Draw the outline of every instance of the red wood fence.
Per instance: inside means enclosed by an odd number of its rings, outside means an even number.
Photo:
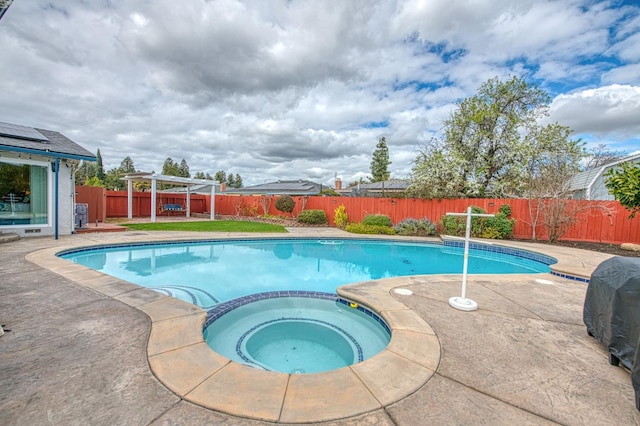
[[[514,237],[520,239],[532,239],[533,230],[528,200],[518,199],[474,199],[428,200],[405,198],[400,199],[390,198],[322,197],[293,197],[296,204],[293,213],[294,218],[301,210],[319,209],[324,210],[332,225],[335,208],[344,205],[350,221],[359,222],[368,214],[387,214],[395,224],[406,218],[427,218],[436,224],[447,212],[464,212],[469,205],[479,207],[490,213],[497,213],[501,204],[509,204],[512,209],[512,217],[516,219]],[[606,202],[575,201],[570,202],[572,208],[580,210],[576,216],[577,220],[562,236],[563,240],[602,242],[618,244],[624,242],[640,243],[640,215],[632,220],[628,218],[629,212],[616,201]],[[263,215],[265,205],[269,214],[279,216],[283,214],[275,209],[276,197],[216,195],[215,208],[217,214],[250,216]],[[106,191],[106,217],[127,217],[127,191]],[[133,213],[135,217],[150,216],[150,193],[134,192],[133,205]],[[210,195],[191,194],[191,212],[196,213],[208,213]],[[185,194],[162,194],[157,195],[157,210],[163,204],[172,203],[186,205]],[[536,229],[537,238],[543,240],[547,238],[545,228],[539,223]],[[82,198],[79,191],[78,203]]]

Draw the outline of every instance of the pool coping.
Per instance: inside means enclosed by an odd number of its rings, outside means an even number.
[[[207,312],[198,307],[57,257],[57,253],[74,248],[109,244],[87,244],[77,243],[72,246],[45,249],[27,254],[27,260],[61,275],[85,287],[138,309],[150,318],[151,326],[147,347],[147,354],[150,368],[159,380],[181,398],[201,406],[240,417],[283,423],[307,423],[343,419],[374,411],[394,403],[415,392],[427,383],[438,369],[441,353],[440,341],[430,326],[418,315],[391,295],[392,290],[406,282],[401,277],[367,282],[366,286],[355,284],[340,287],[336,292],[343,298],[368,306],[385,320],[392,331],[391,343],[379,354],[359,364],[328,372],[304,375],[294,375],[264,371],[233,362],[211,350],[205,343],[201,332]],[[552,265],[552,269],[567,275],[582,277],[580,266],[571,267],[566,264]],[[240,237],[220,235],[216,240],[232,240]],[[282,237],[256,235],[252,238],[282,239]],[[183,241],[212,239],[194,236]],[[131,243],[141,242],[135,238],[129,239]],[[159,243],[164,239],[150,238]],[[393,238],[402,241],[413,240]]]

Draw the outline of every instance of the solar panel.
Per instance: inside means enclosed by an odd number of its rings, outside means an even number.
[[[8,123],[0,122],[0,135],[15,138],[36,141],[43,142],[47,142],[50,140],[35,129],[29,127],[18,125]]]

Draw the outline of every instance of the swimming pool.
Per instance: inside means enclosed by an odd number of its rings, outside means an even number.
[[[442,244],[409,242],[396,240],[369,240],[273,239],[249,240],[243,239],[152,243],[88,248],[64,251],[57,256],[99,271],[209,309],[222,302],[252,294],[284,290],[319,291],[333,294],[340,285],[389,277],[428,274],[462,274],[463,244],[457,241]],[[492,245],[472,244],[469,257],[469,274],[484,274],[542,273],[549,271],[549,264],[556,263],[554,258],[531,252]]]

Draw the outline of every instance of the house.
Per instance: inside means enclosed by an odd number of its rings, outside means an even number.
[[[604,184],[606,179],[604,175],[610,170],[623,163],[630,162],[640,164],[640,153],[634,155],[628,156],[619,160],[609,163],[597,168],[578,173],[571,178],[569,182],[569,188],[574,199],[593,200],[614,200],[615,198],[609,191]]]
[[[280,195],[301,196],[320,195],[323,189],[328,189],[328,187],[324,187],[320,184],[305,180],[285,180],[281,181],[266,183],[240,188],[226,188],[225,195]]]
[[[75,173],[83,161],[96,161],[96,156],[58,132],[7,123],[0,122],[0,232],[11,232],[23,236],[60,235],[72,234],[75,229]]]
[[[403,197],[410,183],[408,181],[400,179],[389,179],[391,180],[369,183],[362,183],[342,189],[341,185],[336,180],[336,192],[343,196],[362,197]]]

